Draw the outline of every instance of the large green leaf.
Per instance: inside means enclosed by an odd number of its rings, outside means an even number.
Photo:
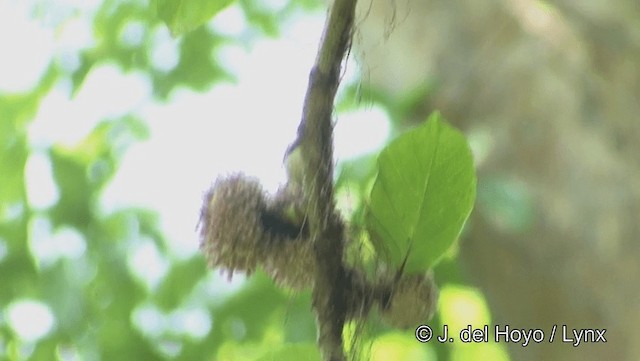
[[[393,266],[400,267],[406,259],[405,272],[422,272],[433,266],[458,237],[473,207],[476,193],[476,180],[471,151],[464,136],[459,132],[444,122],[439,114],[435,113],[422,125],[402,135],[389,144],[378,157],[378,174],[371,193],[370,208],[367,217],[367,225],[374,246]]]
[[[233,0],[155,0],[156,9],[159,17],[165,22],[174,36],[180,35],[194,29],[210,20],[213,16],[233,2]]]

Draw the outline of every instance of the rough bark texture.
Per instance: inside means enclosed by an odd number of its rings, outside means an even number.
[[[345,360],[342,332],[347,314],[347,299],[345,289],[347,285],[347,274],[342,261],[343,256],[344,234],[343,225],[335,209],[333,198],[333,131],[332,116],[334,99],[338,85],[342,61],[350,44],[356,0],[335,0],[326,23],[316,62],[311,71],[308,88],[305,99],[302,118],[298,131],[298,140],[305,168],[303,186],[307,209],[307,216],[314,245],[317,267],[315,282],[313,290],[313,306],[316,313],[318,328],[318,342],[323,358],[328,361],[338,361]]]
[[[586,344],[576,348],[561,342],[527,346],[508,344],[514,360],[640,360],[640,306],[640,242],[640,21],[640,9],[637,0],[550,1],[545,9],[538,2],[523,0],[495,0],[475,2],[457,0],[395,1],[373,0],[372,4],[361,4],[360,16],[366,19],[357,28],[356,45],[366,80],[399,98],[411,90],[431,84],[434,90],[415,110],[413,121],[421,121],[432,109],[437,109],[474,139],[482,139],[485,145],[479,164],[478,203],[470,220],[471,232],[461,243],[461,261],[473,281],[483,289],[491,305],[495,323],[521,328],[549,328],[555,324],[579,328],[607,328],[607,344]],[[513,201],[530,215],[522,221],[493,207],[497,197],[492,188],[496,184],[509,187],[522,197]]]

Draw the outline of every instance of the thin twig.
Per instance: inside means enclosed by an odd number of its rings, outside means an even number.
[[[335,95],[339,84],[341,64],[350,44],[353,26],[356,0],[335,0],[327,20],[315,63],[311,71],[308,87],[304,102],[302,119],[298,131],[298,140],[304,164],[306,176],[303,181],[310,229],[314,242],[317,270],[313,292],[313,306],[316,313],[318,329],[318,345],[325,361],[344,361],[345,357],[342,336],[347,311],[346,288],[349,283],[348,276],[343,263],[344,241],[344,226],[336,212],[333,199],[333,166],[332,114]]]

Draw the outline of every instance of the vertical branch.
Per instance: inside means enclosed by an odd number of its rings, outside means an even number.
[[[302,119],[298,131],[298,140],[304,164],[304,178],[303,183],[308,212],[307,216],[314,243],[314,250],[317,263],[317,270],[313,292],[313,306],[316,314],[318,329],[318,343],[324,360],[337,361],[345,361],[342,333],[347,311],[346,290],[348,282],[345,267],[343,263],[344,227],[335,210],[333,198],[333,166],[332,114],[335,95],[338,87],[342,62],[351,40],[356,0],[335,0],[328,17],[315,63],[311,71],[308,87],[304,102]]]

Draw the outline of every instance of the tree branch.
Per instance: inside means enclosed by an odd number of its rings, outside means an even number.
[[[333,197],[333,163],[332,116],[334,100],[339,83],[341,66],[344,56],[350,45],[355,10],[356,0],[335,0],[327,20],[315,63],[311,71],[308,87],[304,102],[302,118],[298,130],[298,140],[304,165],[304,194],[310,231],[313,239],[317,268],[313,293],[313,306],[316,314],[318,329],[318,345],[325,361],[344,361],[345,357],[342,338],[342,332],[347,312],[346,286],[350,283],[343,261],[344,235],[344,226],[335,209]]]

